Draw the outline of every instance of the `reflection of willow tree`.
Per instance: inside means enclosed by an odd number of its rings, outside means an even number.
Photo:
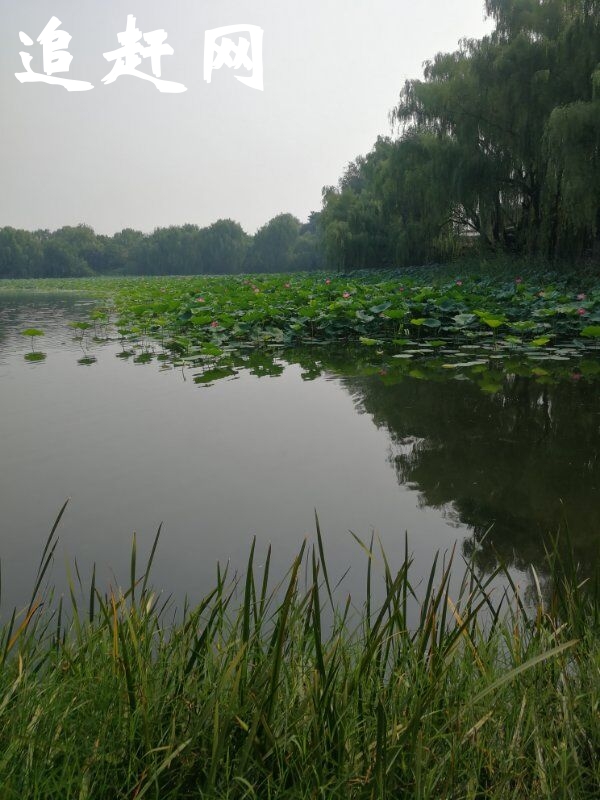
[[[597,562],[600,533],[600,411],[597,401],[597,383],[583,379],[578,382],[561,379],[562,362],[554,378],[551,374],[554,363],[545,362],[544,382],[516,374],[523,367],[513,363],[510,374],[503,377],[499,362],[494,370],[479,367],[461,380],[451,380],[447,371],[422,361],[417,369],[410,363],[405,366],[422,376],[418,379],[383,369],[370,348],[312,348],[251,350],[242,355],[230,354],[226,370],[207,367],[193,379],[202,385],[244,369],[259,377],[280,375],[285,362],[299,366],[303,380],[311,380],[328,373],[341,377],[359,409],[371,415],[377,427],[387,429],[395,446],[391,460],[400,482],[419,492],[420,504],[438,509],[453,524],[470,526],[472,533],[463,543],[464,556],[473,556],[480,570],[488,573],[496,567],[498,554],[505,564],[523,569],[533,563],[541,574],[546,572],[545,548],[553,536],[568,529],[576,558],[588,572]],[[596,372],[582,360],[581,372],[593,378]]]
[[[465,554],[475,553],[478,565],[488,571],[496,564],[495,553],[519,568],[532,563],[542,565],[546,538],[568,525],[577,558],[588,566],[597,560],[600,505],[600,438],[597,387],[591,384],[543,386],[525,378],[508,377],[497,394],[485,394],[474,384],[450,380],[439,382],[408,380],[390,387],[378,380],[347,379],[347,385],[360,407],[372,416],[377,426],[387,428],[395,444],[407,445],[392,459],[400,482],[419,490],[422,504],[444,510],[474,531],[464,544]]]

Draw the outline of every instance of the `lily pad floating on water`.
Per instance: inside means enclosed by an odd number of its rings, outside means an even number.
[[[411,349],[407,349],[403,351],[403,354],[410,355],[420,355],[426,352],[420,349],[413,348]],[[428,351],[431,352],[433,351]]]
[[[600,325],[590,325],[583,328],[580,335],[584,337],[591,338],[600,338]]]
[[[466,362],[446,363],[441,366],[445,369],[451,369],[468,368],[478,366],[485,366],[488,361],[479,359]]]
[[[470,324],[476,320],[476,315],[468,313],[461,313],[454,316],[453,319],[455,323],[458,327],[464,327]]]
[[[79,359],[78,359],[77,363],[82,366],[90,366],[96,363],[97,363],[97,358],[94,356],[85,356]]]

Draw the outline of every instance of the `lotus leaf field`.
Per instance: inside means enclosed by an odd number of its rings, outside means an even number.
[[[494,391],[502,371],[528,375],[542,382],[570,376],[592,378],[600,371],[596,358],[600,333],[600,283],[595,278],[536,273],[526,276],[450,276],[440,270],[428,269],[419,271],[364,273],[348,276],[327,274],[130,279],[35,282],[35,288],[75,288],[101,298],[89,320],[72,322],[79,335],[101,337],[118,334],[123,343],[122,355],[142,363],[154,359],[198,368],[194,380],[203,385],[247,369],[257,374],[278,374],[280,355],[304,351],[320,347],[323,369],[336,348],[353,348],[355,366],[364,373],[377,372],[390,383],[408,374],[413,378],[430,377],[452,370],[457,376],[477,380],[484,391]],[[305,377],[315,377],[321,366],[308,358]]]

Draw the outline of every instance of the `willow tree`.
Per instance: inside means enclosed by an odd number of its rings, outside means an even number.
[[[449,193],[440,192],[439,186],[446,184],[452,157],[448,151],[444,160],[437,159],[437,141],[430,134],[408,134],[396,142],[380,136],[371,152],[349,164],[337,187],[325,187],[320,222],[328,262],[342,270],[405,265],[441,260],[451,255],[457,227],[460,223],[454,216]],[[452,150],[451,142],[445,149]]]
[[[485,7],[496,23],[494,32],[480,41],[463,41],[458,52],[438,55],[426,65],[424,79],[407,81],[392,115],[403,135],[430,133],[439,141],[438,159],[443,160],[449,151],[445,144],[452,141],[454,162],[448,186],[438,188],[452,192],[456,217],[462,218],[489,246],[559,255],[580,254],[598,237],[598,180],[582,189],[586,169],[590,180],[597,177],[598,145],[597,71],[600,60],[600,3],[589,0],[489,0]]]
[[[255,234],[248,249],[243,266],[244,271],[273,273],[291,271],[295,247],[300,234],[300,221],[293,215],[289,213],[283,213],[277,215],[259,229]]]
[[[328,186],[323,189],[323,209],[320,215],[320,224],[327,261],[342,270],[358,269],[390,265],[389,233],[383,213],[381,193],[377,189],[375,177],[380,170],[385,170],[392,146],[389,139],[379,138],[373,149],[366,157],[360,156],[348,165],[337,186]]]

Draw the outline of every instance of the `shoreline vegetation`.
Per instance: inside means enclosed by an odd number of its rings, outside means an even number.
[[[449,576],[461,567],[453,553],[435,556],[429,578],[413,586],[408,543],[402,564],[390,564],[376,541],[362,542],[366,566],[364,602],[359,610],[331,584],[327,567],[327,544],[317,521],[314,543],[305,542],[280,584],[269,574],[270,551],[260,560],[251,545],[245,575],[230,575],[220,567],[213,588],[195,608],[184,606],[178,617],[171,605],[151,589],[150,570],[157,551],[160,529],[146,565],[139,571],[133,537],[129,587],[102,592],[93,574],[86,588],[76,567],[70,579],[70,598],[55,598],[43,583],[57,544],[57,531],[64,506],[45,545],[29,606],[0,629],[0,782],[2,798],[238,798],[533,798],[597,798],[600,781],[600,595],[597,584],[582,581],[568,545],[555,539],[547,550],[549,582],[542,585],[532,569],[533,600],[526,604],[507,569],[481,579],[472,563],[464,562],[462,587],[452,596]],[[502,594],[490,588],[500,574],[508,587]],[[411,605],[418,609],[414,626],[409,623]],[[382,589],[382,601],[376,608],[374,596]]]

